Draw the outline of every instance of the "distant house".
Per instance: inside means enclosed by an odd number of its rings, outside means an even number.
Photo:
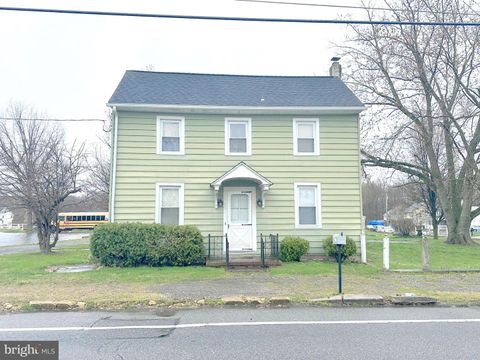
[[[471,223],[471,228],[478,232],[479,230],[480,232],[480,215],[471,220],[473,221]],[[477,209],[479,207],[477,206],[473,206],[472,209],[472,211]]]
[[[362,230],[359,134],[359,114],[365,107],[337,76],[251,76],[127,71],[108,103],[114,113],[113,136],[113,153],[110,210],[111,221],[196,225],[204,235],[228,236],[231,251],[257,251],[257,238],[262,234],[297,235],[310,241],[312,254],[322,252],[322,241],[326,236],[343,231],[358,241]]]
[[[14,217],[13,213],[6,208],[2,208],[4,209],[0,210],[0,228],[8,228],[12,227],[13,223],[13,219]]]
[[[403,219],[411,219],[416,228],[432,229],[432,221],[431,217],[424,204],[420,203],[414,203],[414,204],[403,206],[398,206],[390,210],[384,214],[384,221],[388,224],[390,224],[396,220]]]

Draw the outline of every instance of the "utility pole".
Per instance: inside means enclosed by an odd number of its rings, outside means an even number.
[[[387,213],[388,209],[388,191],[386,188],[386,192],[385,207],[385,213]]]

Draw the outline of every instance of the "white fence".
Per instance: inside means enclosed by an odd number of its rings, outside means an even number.
[[[18,229],[23,230],[26,226],[26,224],[18,224],[4,225],[0,224],[0,229]]]

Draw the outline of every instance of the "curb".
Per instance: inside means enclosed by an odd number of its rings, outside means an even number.
[[[322,303],[326,304],[344,306],[380,306],[385,305],[384,297],[377,295],[351,294],[340,294],[328,298],[318,299],[313,299],[308,302],[313,304],[317,304],[321,305]]]
[[[262,305],[279,306],[287,306],[292,303],[291,299],[288,297],[277,296],[269,298],[265,298],[246,296],[227,296],[221,298],[220,305],[231,306],[240,306],[251,305],[258,306]]]
[[[23,304],[7,303],[0,304],[0,313],[38,311],[70,311],[119,310],[128,309],[133,311],[150,310],[161,308],[175,308],[179,309],[209,307],[264,307],[315,306],[361,307],[402,306],[434,306],[439,304],[436,298],[425,296],[418,296],[414,294],[401,294],[390,296],[355,294],[343,294],[328,297],[303,300],[293,300],[289,297],[283,296],[277,296],[268,298],[251,296],[226,296],[221,298],[211,299],[204,298],[196,300],[192,299],[164,300],[150,300],[115,303],[89,303],[78,301],[32,301]],[[464,306],[478,305],[478,303],[465,303]],[[463,304],[450,304],[455,307]]]
[[[29,303],[30,307],[36,310],[44,311],[61,310],[75,310],[73,309],[82,310],[86,310],[86,302],[60,301],[30,301]]]
[[[391,304],[399,306],[416,306],[429,305],[433,305],[437,304],[437,299],[431,297],[411,295],[396,295],[389,298]]]

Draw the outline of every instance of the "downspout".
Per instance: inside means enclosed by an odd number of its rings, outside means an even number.
[[[116,106],[113,106],[114,122],[112,132],[112,152],[111,171],[110,194],[110,222],[115,222],[115,200],[116,178],[116,168],[117,158],[118,126],[118,114]]]
[[[363,204],[362,187],[361,176],[362,172],[360,147],[361,147],[360,124],[360,113],[358,116],[358,128],[357,126],[358,132],[359,157],[358,164],[358,178],[359,182],[360,210],[360,224],[361,228],[360,237],[361,259],[361,263],[367,263],[367,249],[366,244],[365,223],[363,213]]]

